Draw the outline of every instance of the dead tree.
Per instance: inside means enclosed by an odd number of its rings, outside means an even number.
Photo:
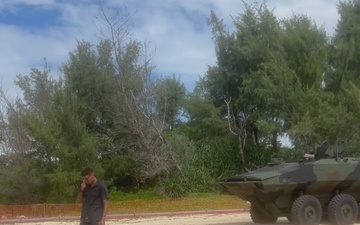
[[[127,143],[120,144],[122,148],[129,152],[135,162],[139,162],[140,168],[139,174],[141,179],[153,178],[162,174],[169,174],[174,167],[182,174],[179,155],[174,152],[171,145],[166,139],[163,133],[165,122],[165,118],[157,114],[155,110],[156,80],[152,74],[154,67],[151,63],[152,57],[148,50],[148,43],[143,44],[135,40],[131,40],[128,23],[130,22],[131,16],[127,14],[123,14],[117,9],[105,11],[103,6],[101,9],[101,18],[97,18],[100,23],[99,31],[102,37],[111,43],[114,59],[116,72],[115,81],[116,82],[115,111],[113,114],[119,131],[130,138],[123,140]],[[120,18],[119,15],[125,15]]]
[[[246,113],[242,112],[238,113],[235,117],[232,107],[231,101],[231,97],[228,99],[224,100],[226,104],[227,108],[227,115],[228,125],[230,132],[238,138],[238,143],[239,153],[242,165],[247,171],[245,157],[244,153],[246,145],[247,136],[247,131],[246,127],[249,116]]]

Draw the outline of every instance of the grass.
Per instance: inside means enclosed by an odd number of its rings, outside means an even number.
[[[135,193],[125,193],[112,190],[110,194],[109,213],[117,214],[134,213],[168,212],[185,211],[211,210],[230,209],[239,209],[248,208],[249,206],[246,202],[235,196],[210,193],[193,193],[186,197],[180,198],[165,198],[157,194],[151,190],[142,190]]]
[[[130,213],[140,213],[163,212],[190,211],[207,210],[235,209],[245,209],[249,208],[249,204],[235,196],[225,195],[198,194],[193,194],[192,196],[182,198],[174,199],[163,199],[143,200],[139,200],[116,202],[110,202],[109,209],[109,213],[115,214]]]
[[[211,210],[230,209],[239,209],[248,208],[249,206],[246,202],[235,196],[210,193],[193,193],[186,197],[180,198],[165,198],[157,194],[151,190],[141,190],[135,193],[128,193],[112,190],[110,194],[109,213],[117,214],[134,213],[168,212],[185,211]]]

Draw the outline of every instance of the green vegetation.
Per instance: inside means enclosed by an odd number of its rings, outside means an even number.
[[[122,201],[144,200],[150,200],[159,199],[163,199],[163,196],[158,195],[157,193],[151,190],[139,190],[138,192],[128,193],[117,191],[114,187],[111,191],[110,189],[110,196],[111,201],[115,202]]]
[[[103,29],[110,29],[111,37],[105,37],[97,43],[80,41],[61,67],[62,77],[54,80],[51,70],[45,65],[44,70],[32,69],[28,75],[18,75],[16,82],[23,92],[16,100],[8,99],[4,92],[0,92],[4,105],[0,113],[0,125],[2,154],[0,158],[0,204],[52,203],[72,203],[79,187],[81,170],[85,165],[94,167],[99,178],[105,181],[109,188],[111,198],[115,201],[122,201],[142,199],[157,199],[214,195],[222,193],[217,183],[222,178],[266,164],[275,156],[294,161],[314,146],[326,139],[333,144],[341,139],[345,140],[353,155],[359,154],[360,144],[360,81],[359,76],[360,42],[360,0],[340,2],[338,6],[340,17],[334,36],[328,36],[323,28],[316,25],[307,16],[296,14],[289,18],[278,19],[265,5],[244,5],[245,10],[234,18],[235,30],[229,31],[214,12],[209,12],[209,25],[212,29],[217,61],[199,80],[193,91],[186,91],[184,84],[176,77],[157,76],[147,51],[148,45],[125,35],[131,33],[128,26],[116,27],[119,18],[102,18]],[[279,137],[288,136],[293,144],[291,148],[282,145]]]

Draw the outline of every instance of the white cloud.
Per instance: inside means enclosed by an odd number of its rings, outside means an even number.
[[[280,18],[287,18],[291,17],[293,13],[305,14],[311,18],[315,21],[318,27],[324,26],[328,34],[331,35],[334,33],[336,24],[339,17],[337,10],[337,6],[338,0],[316,0],[310,1],[312,0],[302,1],[290,0],[286,0],[281,1],[271,0],[269,3],[269,7],[270,9],[274,8],[274,13]]]
[[[43,67],[44,63],[42,58],[46,57],[51,65],[57,64],[61,61],[66,60],[66,56],[68,53],[68,47],[72,45],[72,42],[62,39],[57,39],[53,37],[39,36],[35,34],[32,34],[18,28],[12,26],[0,25],[0,35],[2,39],[0,46],[1,51],[0,56],[1,57],[0,64],[0,76],[2,79],[2,85],[8,90],[8,94],[13,96],[14,94],[19,93],[15,88],[14,83],[16,75],[20,74],[24,75],[30,73],[30,68],[37,67]]]
[[[168,74],[179,74],[187,84],[191,84],[206,72],[207,64],[212,65],[216,62],[210,26],[208,27],[206,21],[210,14],[211,9],[231,27],[232,22],[231,15],[235,16],[243,10],[242,1],[232,0],[199,0],[195,1],[155,0],[124,0],[119,4],[119,0],[108,0],[109,4],[127,7],[129,12],[133,14],[134,18],[132,30],[135,38],[141,41],[148,40],[156,50],[154,60],[158,72]],[[97,32],[95,25],[96,21],[94,17],[99,15],[98,9],[94,5],[96,1],[85,0],[79,1],[29,0],[0,0],[0,10],[8,9],[19,3],[36,5],[40,7],[50,7],[59,9],[61,13],[61,19],[64,25],[51,27],[44,30],[33,31],[28,28],[15,27],[0,23],[0,35],[3,39],[0,43],[0,77],[3,76],[3,84],[10,89],[16,75],[29,73],[31,67],[41,65],[45,56],[53,67],[57,67],[68,59],[68,53],[75,48],[77,39],[84,39],[96,43],[98,40],[96,36]],[[293,12],[306,14],[315,20],[318,25],[325,24],[329,33],[333,32],[338,17],[335,0],[305,0],[301,1],[289,0],[268,0],[269,9],[274,8],[278,18],[289,17]]]
[[[214,49],[211,37],[210,28],[206,26],[199,32],[196,25],[191,19],[174,8],[171,10],[169,5],[163,5],[159,8],[155,10],[153,5],[147,12],[141,12],[141,18],[136,18],[142,22],[135,22],[141,25],[134,30],[136,37],[140,40],[145,39],[151,42],[156,49],[155,64],[160,72],[171,73],[193,74],[198,75],[203,75],[207,63],[214,64]],[[193,12],[192,16],[199,19],[198,23],[203,27],[206,23],[206,18],[205,11],[209,14],[209,10],[203,10],[203,12]],[[183,8],[194,9],[194,5],[184,5]],[[140,15],[140,10],[135,16]]]

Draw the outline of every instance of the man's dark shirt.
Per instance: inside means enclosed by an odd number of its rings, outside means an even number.
[[[107,187],[105,185],[102,181],[97,180],[93,187],[87,185],[84,190],[83,193],[84,200],[82,210],[81,218],[81,222],[96,224],[102,219],[103,211],[103,200],[107,200],[109,199]]]

